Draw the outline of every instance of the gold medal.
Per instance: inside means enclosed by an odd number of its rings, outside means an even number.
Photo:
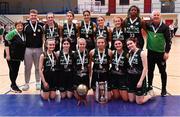
[[[158,36],[155,34],[154,37],[155,38]]]
[[[87,33],[86,36],[87,39],[89,37]]]
[[[83,70],[81,70],[80,73],[80,77],[83,77]]]
[[[51,68],[51,71],[55,71],[55,68]]]
[[[67,69],[68,65],[64,65],[64,69]]]
[[[119,71],[119,68],[116,64],[115,69],[116,67],[116,71]]]
[[[134,26],[132,25],[129,26],[131,27],[129,28],[134,29]]]
[[[81,70],[84,71],[84,66],[83,67],[82,65]]]
[[[33,36],[36,36],[36,33],[33,33]]]
[[[102,69],[104,67],[100,64],[99,63],[99,68]]]

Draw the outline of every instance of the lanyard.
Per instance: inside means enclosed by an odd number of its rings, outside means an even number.
[[[158,27],[155,29],[155,28],[152,24],[152,28],[154,32],[154,33],[158,33],[157,32],[162,24],[162,19]]]
[[[132,24],[137,20],[137,16],[133,21],[130,17],[130,23]]]
[[[70,59],[69,53],[67,58],[64,52],[63,51],[63,55],[67,66],[69,63],[69,57]]]
[[[54,31],[54,27],[53,25],[52,30],[49,26],[49,30],[51,37],[53,37]]]
[[[98,50],[98,57],[101,65],[102,65],[104,58],[105,54],[105,50],[103,50],[103,54],[102,57],[101,57],[99,49]]]
[[[119,66],[119,62],[122,56],[123,52],[123,50],[120,54],[118,58],[118,53],[117,50],[115,56],[116,66]]]
[[[48,54],[48,57],[51,63],[51,67],[53,68],[55,64],[55,62],[53,54]],[[51,58],[51,56],[52,56],[52,57]]]
[[[98,28],[98,32],[99,36],[103,36],[104,28],[104,26],[101,33],[100,28]]]
[[[36,32],[37,26],[37,20],[34,27],[32,23],[30,20],[30,25],[34,33]]]
[[[23,35],[24,34],[20,35],[20,34],[17,30],[16,28],[15,30],[20,38],[24,41],[25,41],[25,39]]]
[[[129,61],[128,61],[131,67],[132,67],[132,63],[136,54],[138,50],[136,50],[133,54],[133,56],[130,56]]]
[[[80,59],[81,65],[82,63],[82,71],[84,68],[85,56],[85,49],[83,52],[83,58],[81,55],[79,49],[77,49],[78,54]]]
[[[85,22],[84,20],[84,23],[86,34],[88,34],[90,29],[90,22],[89,20],[88,27]]]
[[[71,37],[71,35],[73,27],[73,23],[71,23],[71,28],[69,30],[69,26],[67,22],[67,26],[68,36]]]
[[[117,29],[116,28],[116,34],[117,38],[120,38],[121,33],[122,35],[122,30],[120,28],[119,33]]]

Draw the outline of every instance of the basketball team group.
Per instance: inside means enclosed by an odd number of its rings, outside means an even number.
[[[153,81],[155,65],[157,64],[160,74],[162,87],[161,92],[161,96],[166,96],[167,92],[166,87],[167,83],[166,60],[168,59],[171,46],[171,36],[169,27],[161,20],[161,14],[159,10],[153,10],[150,16],[150,21],[144,21],[140,16],[140,11],[138,7],[133,5],[128,9],[127,17],[123,19],[121,16],[117,16],[112,19],[114,26],[111,28],[105,25],[105,18],[102,16],[98,16],[96,23],[91,21],[91,12],[87,10],[83,11],[83,19],[77,24],[73,22],[74,14],[71,10],[66,13],[66,22],[62,25],[60,25],[54,20],[56,15],[51,12],[47,13],[46,17],[47,21],[41,23],[38,19],[38,11],[34,9],[30,10],[29,17],[26,22],[20,21],[15,22],[15,28],[4,35],[4,44],[5,46],[4,57],[7,61],[9,69],[9,76],[11,83],[11,90],[17,93],[29,90],[32,65],[34,64],[35,70],[36,86],[36,90],[40,90],[41,97],[45,100],[54,100],[57,96],[57,91],[60,92],[61,99],[74,97],[78,100],[81,96],[77,90],[77,87],[82,84],[86,86],[88,90],[92,88],[94,97],[98,95],[107,100],[107,102],[115,99],[119,99],[124,101],[135,102],[138,104],[144,104],[155,96],[153,89]],[[24,73],[25,83],[21,89],[17,86],[16,82],[21,61],[24,61]],[[105,96],[96,90],[99,88],[100,83],[104,83],[104,87],[103,90],[108,94]],[[144,44],[144,40],[146,40],[146,45]],[[3,35],[3,30],[0,35]],[[103,100],[99,99],[100,103]],[[143,48],[146,47],[147,51]],[[142,34],[144,32],[146,36]]]

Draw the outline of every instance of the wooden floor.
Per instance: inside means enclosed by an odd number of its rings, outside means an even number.
[[[168,80],[167,89],[169,94],[174,95],[180,95],[180,87],[179,89],[180,83],[180,37],[177,37],[173,38],[172,48],[170,54],[170,56],[167,62],[167,68]],[[11,92],[9,92],[10,88],[10,81],[8,75],[8,69],[7,64],[4,58],[3,57],[3,52],[4,48],[2,44],[0,44],[0,83],[1,81],[0,90],[0,94],[11,94]],[[160,76],[156,66],[155,75],[155,76],[153,84],[154,85],[156,94],[159,95],[160,93],[161,85]],[[34,69],[32,69],[30,88],[30,90],[29,91],[25,91],[21,94],[37,94],[40,92],[35,90],[35,78]],[[20,68],[19,74],[18,76],[17,83],[21,89],[25,81],[24,78],[24,63],[22,62]]]

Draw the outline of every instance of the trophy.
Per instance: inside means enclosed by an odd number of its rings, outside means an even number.
[[[78,95],[78,104],[76,105],[80,105],[81,103],[81,102],[85,104],[86,106],[87,102],[87,101],[86,97],[88,92],[88,89],[86,85],[82,84],[80,84],[77,88],[76,90]]]
[[[96,101],[100,103],[107,103],[108,101],[108,94],[107,85],[107,81],[103,81],[105,82],[96,82]]]

